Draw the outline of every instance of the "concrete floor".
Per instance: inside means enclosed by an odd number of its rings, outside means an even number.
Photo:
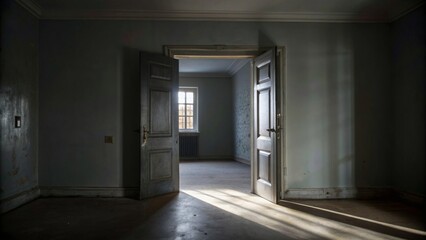
[[[401,203],[389,219],[381,210],[375,213],[375,207],[363,209],[364,203],[357,201],[324,203],[320,201],[290,203],[288,207],[272,204],[250,193],[250,167],[241,163],[228,161],[211,161],[209,162],[189,162],[181,163],[181,192],[141,201],[124,198],[49,198],[39,199],[1,216],[1,232],[0,239],[235,239],[400,239],[395,236],[422,239],[426,239],[423,218],[407,219],[405,209],[414,209]],[[367,210],[369,215],[364,217],[375,219],[376,225],[361,227],[353,220],[340,222],[332,220],[329,214],[313,213],[297,210],[301,205],[305,205],[327,210],[327,206],[333,206],[335,210],[344,211],[358,205],[358,211],[362,213]],[[391,205],[395,201],[385,201]],[[397,228],[397,232],[387,230]],[[367,206],[372,202],[365,200]],[[380,228],[385,223],[386,229]],[[364,222],[364,218],[359,218]]]

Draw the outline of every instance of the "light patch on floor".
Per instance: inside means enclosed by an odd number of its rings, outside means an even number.
[[[399,237],[410,239],[424,239],[426,235],[418,234],[405,235],[381,228],[354,224],[354,221],[345,221],[295,208],[276,205],[250,193],[250,166],[231,161],[207,161],[199,162],[181,163],[181,192],[142,200],[123,198],[41,198],[0,216],[0,239],[22,239],[26,240],[39,239],[154,239],[189,239],[209,239],[213,240],[232,239],[256,240],[261,239],[276,240],[291,239],[401,239]],[[365,202],[345,202],[314,202],[308,204],[332,205],[340,209],[345,205],[345,209],[350,206],[360,205],[369,204]],[[391,214],[392,221],[407,222],[404,214],[398,209]],[[383,211],[374,211],[373,207],[369,216],[380,215]],[[416,220],[409,222],[419,225],[422,220]],[[386,222],[388,215],[384,213],[383,222]],[[393,201],[388,201],[393,207]]]
[[[307,231],[322,238],[331,239],[400,239],[394,237],[359,228],[310,215],[305,213],[280,206],[269,202],[255,195],[239,192],[229,189],[212,189],[210,190],[181,190],[185,193],[202,201],[243,218],[255,222],[278,232],[285,234],[294,233],[296,236],[310,238],[304,233]],[[303,231],[298,230],[303,227]]]
[[[310,238],[315,235],[321,238],[330,239],[401,239],[396,237],[343,223],[316,216],[272,203],[261,198],[249,192],[250,172],[250,168],[240,163],[234,162],[218,161],[220,162],[191,162],[181,164],[182,178],[181,191],[204,202],[228,212],[286,235],[290,233],[302,238]],[[389,227],[426,237],[426,232],[414,229],[358,217],[347,214],[342,214],[347,216],[383,225]],[[231,179],[239,179],[235,183]]]

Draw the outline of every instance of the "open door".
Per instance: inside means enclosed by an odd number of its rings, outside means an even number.
[[[272,49],[254,59],[254,100],[253,104],[254,108],[254,141],[253,146],[254,150],[253,155],[253,189],[254,193],[272,202],[277,203],[277,175],[278,165],[277,158],[279,147],[278,141],[280,134],[280,116],[278,108],[279,104],[279,92],[277,92],[277,84],[276,49]]]
[[[161,55],[140,52],[141,96],[141,171],[140,198],[142,199],[168,193],[179,191],[178,132],[177,110],[178,78],[178,60]]]

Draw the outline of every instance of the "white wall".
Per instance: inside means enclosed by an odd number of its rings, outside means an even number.
[[[229,159],[233,159],[233,150],[234,146],[233,139],[232,89],[232,79],[227,77],[180,77],[179,82],[179,86],[187,86],[198,87],[199,139],[199,155],[200,159],[216,159],[216,160],[225,158]]]
[[[390,57],[389,24],[270,23],[232,22],[106,21],[50,21],[42,20],[40,25],[41,55],[40,94],[40,186],[138,186],[139,159],[137,138],[132,130],[139,128],[139,99],[138,50],[162,53],[163,45],[205,45],[216,44],[239,45],[263,45],[267,42],[287,47],[287,108],[286,117],[287,140],[286,159],[288,166],[288,186],[292,188],[305,188],[355,186],[390,186],[390,165],[392,142],[390,135],[392,125],[388,121],[391,116]],[[103,144],[104,135],[114,135],[114,144]]]
[[[389,31],[387,25],[380,28],[374,25],[357,25],[352,27],[348,26],[335,33],[329,25],[324,32],[321,28],[308,30],[302,28],[303,36],[311,41],[305,41],[301,39],[299,47],[286,46],[288,57],[286,91],[286,155],[288,171],[287,183],[289,188],[323,187],[378,186],[389,186],[390,182],[389,176],[390,140],[390,101],[391,97],[389,81],[389,42],[387,38]],[[375,33],[368,32],[374,29]]]
[[[20,198],[20,204],[31,198],[37,197],[37,193],[32,193],[34,188],[38,186],[38,106],[38,76],[39,58],[38,51],[39,37],[38,33],[39,21],[13,0],[0,1],[1,46],[0,89],[0,198],[0,212],[8,210],[19,205],[14,202],[15,197]],[[22,128],[15,128],[15,116],[21,116]]]
[[[393,148],[394,152],[393,159],[393,184],[398,190],[425,196],[426,185],[425,136],[425,98],[426,60],[425,11],[424,6],[405,16],[392,24],[392,68],[394,103],[394,123],[393,127],[394,137]]]

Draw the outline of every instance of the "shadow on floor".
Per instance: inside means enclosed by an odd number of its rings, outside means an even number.
[[[174,194],[162,196],[141,201],[131,199],[115,198],[52,198],[38,199],[20,208],[16,209],[1,216],[1,239],[285,239],[308,238],[319,239],[316,235],[299,230],[295,231],[289,229],[286,234],[279,233],[257,223],[240,217],[197,199],[185,193]]]
[[[190,162],[181,163],[181,187],[182,191],[194,197],[228,212],[241,217],[247,220],[253,220],[262,225],[268,228],[286,235],[287,232],[300,230],[304,232],[294,236],[301,236],[307,233],[307,235],[300,238],[309,239],[316,238],[335,239],[395,239],[394,235],[419,238],[418,237],[422,238],[422,232],[413,234],[395,231],[387,231],[379,228],[375,228],[365,224],[353,224],[355,221],[342,221],[325,214],[311,213],[309,208],[303,208],[295,204],[284,207],[273,204],[261,198],[250,193],[250,167],[237,162],[232,162],[205,161],[201,162]],[[373,215],[380,215],[380,211],[372,211]],[[353,205],[356,201],[350,203]]]
[[[287,228],[286,234],[276,231],[258,223],[256,219],[249,220],[213,205],[183,192],[181,192],[177,198],[175,198],[173,203],[165,207],[152,216],[148,222],[137,229],[126,239],[235,239],[321,239],[321,237],[303,230],[296,228]]]
[[[402,225],[400,222],[398,225],[376,220],[379,210],[375,210],[371,212],[368,218],[355,215],[349,214],[350,210],[346,209],[341,212],[335,211],[342,202],[352,202],[347,205],[354,204],[372,205],[377,208],[380,208],[374,201],[358,200],[298,200],[292,201],[280,201],[279,205],[289,208],[300,211],[320,217],[363,228],[400,238],[409,239],[426,239],[425,224],[425,218],[420,211],[410,216],[414,217],[413,222],[417,224],[416,228],[402,226],[408,220],[401,219]],[[406,209],[413,210],[406,206],[400,206],[395,215],[401,217],[409,213],[400,213]],[[389,211],[385,206],[379,211]],[[380,201],[384,204],[389,204],[390,201]],[[326,207],[334,204],[336,207]]]
[[[171,202],[178,195],[176,194],[169,194],[142,201],[126,198],[82,198],[78,197],[66,198],[40,198],[0,216],[0,239],[119,239],[144,222],[153,214]]]
[[[125,198],[41,198],[0,216],[0,239],[152,239],[281,239],[395,239],[399,237],[414,239],[424,239],[425,235],[399,228],[395,229],[383,224],[372,224],[368,221],[354,217],[350,218],[328,211],[294,202],[287,202],[285,206],[276,205],[250,193],[250,167],[236,162],[198,162],[181,164],[181,192],[148,199],[142,201]]]

